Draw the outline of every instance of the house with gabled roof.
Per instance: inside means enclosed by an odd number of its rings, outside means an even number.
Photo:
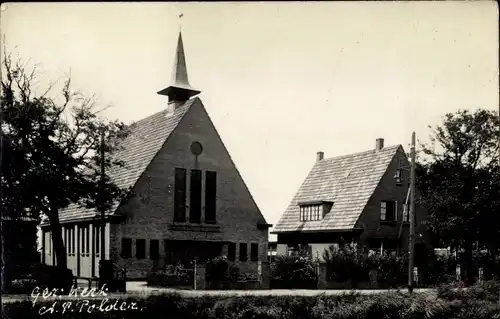
[[[179,32],[171,85],[157,93],[168,97],[168,107],[129,126],[129,135],[123,140],[120,149],[112,155],[124,162],[124,167],[116,167],[108,173],[118,186],[124,189],[131,189],[131,196],[119,203],[105,216],[105,251],[100,251],[100,215],[96,210],[82,208],[75,204],[61,211],[59,217],[62,225],[68,265],[76,276],[83,277],[99,276],[99,261],[101,257],[113,260],[118,267],[126,269],[128,278],[143,279],[152,268],[171,264],[191,262],[195,259],[202,260],[223,255],[238,263],[242,270],[257,269],[259,261],[267,261],[268,237],[269,225],[258,208],[223,143],[200,98],[194,97],[201,92],[191,87],[188,78],[182,36]],[[50,230],[45,223],[42,229],[43,261],[48,264],[55,264]]]
[[[401,145],[397,145],[384,147],[384,139],[376,139],[376,148],[367,151],[325,159],[323,152],[318,152],[316,162],[289,205],[271,233],[277,234],[277,246],[278,254],[290,254],[300,248],[307,248],[312,255],[321,258],[323,253],[330,245],[339,246],[354,242],[360,250],[367,252],[371,250],[380,251],[404,251],[408,249],[409,227],[408,211],[405,206],[408,197],[409,185],[409,161]],[[415,231],[416,253],[425,254],[430,249],[429,238],[425,226],[427,213],[417,201],[415,215]],[[419,194],[417,189],[417,199]]]

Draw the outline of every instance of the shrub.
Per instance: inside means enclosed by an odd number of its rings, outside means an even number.
[[[330,281],[341,282],[356,281],[354,282],[369,281],[369,269],[367,259],[364,255],[359,253],[355,245],[351,245],[341,248],[337,248],[332,245],[324,252],[323,257],[327,265],[327,279]]]
[[[147,281],[148,285],[153,286],[173,287],[186,286],[192,286],[194,282],[194,274],[192,269],[186,269],[182,264],[178,263],[177,265],[169,265],[165,266],[163,270],[151,272],[147,275]]]
[[[310,257],[298,256],[292,256],[278,255],[275,260],[271,267],[272,279],[275,280],[306,281],[316,281],[317,277],[316,273],[317,261]]]
[[[403,285],[407,282],[408,270],[408,260],[406,255],[397,255],[394,253],[386,253],[381,255],[376,255],[368,257],[369,268],[377,270],[377,280],[382,283],[384,283],[392,287],[397,287]]]
[[[389,253],[379,254],[372,252],[366,255],[358,251],[356,245],[352,244],[339,249],[331,245],[322,256],[327,264],[328,280],[338,282],[346,282],[350,281],[359,282],[367,282],[370,280],[369,275],[370,270],[377,270],[377,280],[381,283],[385,283],[391,286],[395,287],[399,285],[404,284],[407,278],[407,269],[408,267],[406,255],[397,255],[394,253]]]
[[[209,282],[214,282],[229,281],[234,282],[238,280],[240,272],[238,268],[235,263],[231,262],[224,256],[220,257],[216,257],[206,262],[206,280]]]

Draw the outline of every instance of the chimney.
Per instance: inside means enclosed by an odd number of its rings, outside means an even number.
[[[384,146],[384,139],[382,138],[377,138],[376,141],[376,150],[381,150]]]
[[[317,161],[319,161],[323,160],[324,156],[324,152],[320,152],[322,151],[318,152],[317,153]]]

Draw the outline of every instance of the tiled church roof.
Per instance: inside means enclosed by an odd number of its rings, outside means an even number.
[[[199,98],[194,98],[189,100],[179,107],[170,115],[166,109],[129,125],[129,133],[125,139],[121,142],[121,148],[112,156],[124,162],[124,167],[115,167],[107,173],[120,188],[126,189],[135,185],[139,178],[146,169],[171,134],[192,105]],[[60,222],[66,222],[75,220],[91,218],[98,214],[97,210],[83,208],[76,204],[72,204],[60,212]],[[118,201],[107,215],[113,215],[119,204]]]
[[[347,230],[353,229],[363,210],[376,188],[396,153],[400,145],[394,145],[377,150],[373,149],[369,151],[320,160],[315,164],[288,207],[274,228],[273,233],[297,231],[324,231]],[[333,202],[331,210],[320,221],[300,221],[298,202],[320,201]]]

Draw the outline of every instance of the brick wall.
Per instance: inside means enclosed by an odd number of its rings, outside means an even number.
[[[118,212],[126,216],[126,221],[112,226],[111,245],[111,256],[118,261],[118,266],[127,268],[128,277],[144,277],[154,264],[149,258],[149,239],[159,239],[159,250],[161,259],[164,253],[164,239],[185,240],[231,241],[237,243],[236,256],[239,257],[239,242],[246,242],[250,248],[250,243],[259,243],[259,260],[267,260],[268,238],[268,229],[257,229],[257,223],[265,221],[232,161],[200,101],[195,101],[191,107],[138,182],[134,190],[137,196],[133,197],[124,205],[119,208]],[[188,172],[187,179],[187,196],[186,215],[189,216],[189,172],[193,167],[202,170],[204,175],[206,170],[217,171],[217,189],[216,210],[218,225],[213,231],[185,231],[169,229],[173,220],[174,190],[174,167],[186,168]],[[122,237],[133,238],[132,258],[122,259],[120,255]],[[146,258],[139,260],[135,258],[135,243],[137,238],[146,239]],[[193,141],[201,142],[204,152],[197,158],[189,152]],[[252,268],[252,262],[242,264],[243,268]],[[202,203],[204,207],[204,186],[205,180],[203,177]],[[202,221],[205,215],[202,207]]]

